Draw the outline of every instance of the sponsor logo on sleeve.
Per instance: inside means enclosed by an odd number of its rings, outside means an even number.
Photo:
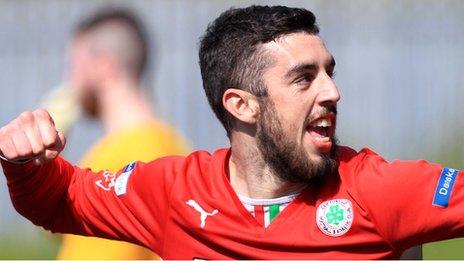
[[[348,232],[352,225],[354,216],[352,204],[350,200],[346,199],[335,199],[331,200],[325,201],[318,206],[316,213],[316,223],[320,230],[325,234],[329,236],[336,237],[341,236]]]
[[[134,161],[126,166],[120,176],[116,179],[115,184],[115,192],[118,197],[127,193],[127,187],[129,178],[136,165],[136,164]]]
[[[455,181],[458,174],[458,170],[450,168],[443,168],[436,188],[432,205],[440,207],[445,208],[448,206],[450,197],[452,192]]]
[[[125,167],[123,172],[125,173],[128,172],[132,172],[132,171],[135,167],[136,166],[136,162],[131,162],[133,163],[130,163]]]

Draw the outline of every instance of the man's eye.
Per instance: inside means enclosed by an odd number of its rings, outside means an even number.
[[[328,72],[329,78],[330,76],[333,80],[335,78],[336,74],[336,72],[334,71],[332,72]]]
[[[314,76],[309,74],[305,74],[307,75],[302,75],[302,76],[296,79],[295,83],[300,84],[306,84],[312,82],[314,80]]]

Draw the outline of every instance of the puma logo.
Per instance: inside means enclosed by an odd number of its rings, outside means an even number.
[[[200,227],[203,228],[204,228],[206,222],[206,218],[209,216],[212,216],[218,213],[219,211],[216,209],[214,209],[211,213],[207,212],[194,200],[190,199],[191,200],[186,201],[186,204],[190,206],[195,210],[200,213]]]

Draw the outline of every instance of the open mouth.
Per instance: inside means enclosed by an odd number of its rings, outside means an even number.
[[[329,152],[332,146],[332,138],[335,133],[335,115],[332,113],[326,115],[318,117],[307,124],[306,128],[306,132],[309,134],[311,142],[313,143],[317,150],[324,153]]]

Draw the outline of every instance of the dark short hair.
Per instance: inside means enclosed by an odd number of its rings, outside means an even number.
[[[305,32],[309,34],[317,35],[319,31],[314,14],[306,9],[280,6],[251,6],[246,8],[233,8],[224,12],[214,21],[208,27],[205,34],[201,40],[199,54],[199,60],[204,89],[210,105],[217,117],[226,129],[228,136],[233,126],[233,117],[225,109],[222,103],[222,98],[225,91],[230,88],[236,88],[246,90],[257,96],[267,96],[267,90],[262,81],[262,72],[272,62],[258,45],[269,42],[283,35],[298,32]]]
[[[80,22],[76,27],[74,31],[75,35],[87,33],[108,23],[115,22],[123,24],[133,31],[135,36],[135,40],[137,41],[140,48],[140,57],[138,57],[134,70],[138,77],[140,78],[143,74],[147,65],[148,55],[148,40],[146,30],[136,14],[132,11],[128,9],[120,7],[107,7],[98,10]]]

